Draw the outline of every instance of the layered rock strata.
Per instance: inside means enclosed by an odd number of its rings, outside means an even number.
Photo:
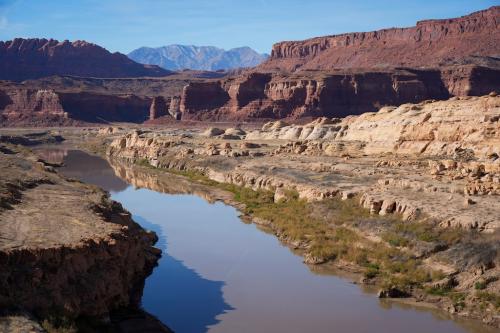
[[[481,96],[500,89],[500,48],[500,6],[459,18],[444,20],[431,20],[419,22],[416,27],[400,29],[386,29],[373,32],[351,33],[334,36],[320,37],[300,42],[282,42],[274,45],[270,59],[251,71],[226,80],[189,84],[184,90],[181,106],[183,119],[241,120],[269,118],[339,117],[377,111],[382,106],[415,103],[430,99],[446,99],[452,96]]]
[[[141,123],[148,119],[151,99],[147,97],[141,97],[133,95],[121,95],[99,94],[83,92],[58,92],[53,90],[33,89],[16,86],[4,86],[0,91],[0,124],[5,125],[27,124],[32,125],[53,125],[58,124],[69,125],[81,123],[126,122]]]
[[[387,105],[400,105],[406,103],[415,103],[431,99],[443,100],[453,96],[484,95],[496,90],[500,91],[500,69],[474,66],[452,66],[438,69],[344,70],[325,72],[304,72],[293,74],[252,73],[221,81],[199,82],[187,85],[182,95],[181,105],[182,119],[240,120],[321,117],[341,117],[376,111],[381,107]]]
[[[346,198],[359,194],[361,205],[380,215],[394,213],[401,214],[405,220],[411,220],[422,214],[428,216],[441,226],[458,226],[492,233],[500,227],[498,198],[500,151],[500,97],[485,96],[403,105],[397,108],[383,108],[378,112],[338,119],[320,119],[306,125],[288,125],[281,121],[264,125],[262,130],[246,132],[240,129],[209,129],[198,139],[152,136],[135,132],[114,141],[107,152],[112,156],[134,161],[145,159],[153,166],[169,168],[191,168],[201,171],[213,180],[261,189],[289,188],[298,191],[300,197],[310,200],[319,200],[339,195]],[[242,145],[232,140],[244,139]],[[473,204],[466,203],[471,195]]]
[[[150,274],[158,259],[160,251],[152,247],[156,240],[156,235],[142,229],[118,203],[111,201],[106,193],[95,187],[61,178],[44,162],[30,156],[23,156],[12,151],[1,154],[0,163],[3,171],[0,180],[0,303],[1,309],[8,309],[28,311],[42,318],[62,315],[74,318],[79,316],[106,317],[113,310],[124,307],[138,307],[145,278]]]
[[[140,64],[131,60],[121,53],[112,53],[97,45],[83,41],[77,41],[71,42],[66,40],[61,42],[51,39],[29,39],[17,38],[12,41],[0,41],[0,79],[18,81],[55,75],[68,75],[88,77],[102,77],[106,78],[117,77],[164,76],[172,73],[157,66]]]
[[[439,20],[427,20],[418,22],[415,27],[405,28],[393,28],[370,32],[349,33],[331,36],[321,37],[300,41],[281,42],[274,45],[269,60],[260,66],[262,70],[274,70],[291,71],[311,69],[327,70],[335,68],[344,68],[419,67],[438,67],[445,63],[461,62],[468,57],[477,55],[486,56],[499,56],[498,47],[500,40],[500,6],[496,6],[458,18]]]

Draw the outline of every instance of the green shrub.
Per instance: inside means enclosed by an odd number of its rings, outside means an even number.
[[[447,286],[445,287],[431,287],[426,289],[426,292],[431,295],[440,296],[447,296],[452,290],[452,288]]]
[[[477,282],[476,282],[474,286],[476,290],[484,290],[486,288],[487,284],[487,283],[483,281],[479,281]]]
[[[500,295],[484,291],[477,291],[476,294],[477,297],[481,300],[485,302],[488,302],[492,304],[497,308],[500,308]]]
[[[404,237],[400,235],[393,232],[387,232],[382,235],[382,239],[391,245],[397,247],[405,247],[409,245],[409,241]]]

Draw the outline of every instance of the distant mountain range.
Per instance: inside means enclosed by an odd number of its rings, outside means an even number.
[[[144,47],[135,50],[128,54],[129,58],[139,63],[151,65],[157,65],[165,69],[172,70],[192,69],[193,70],[225,70],[246,67],[254,67],[265,61],[270,56],[266,54],[260,54],[249,47],[243,47],[226,50],[211,46],[172,45],[156,48]]]

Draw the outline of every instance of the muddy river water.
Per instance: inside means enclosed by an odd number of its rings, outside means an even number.
[[[113,168],[103,159],[75,150],[45,150],[43,155],[64,159],[65,166],[60,171],[67,176],[98,185],[111,193],[112,198],[122,204],[144,228],[154,230],[160,239],[157,245],[164,252],[158,266],[146,282],[142,303],[144,309],[154,315],[177,332],[327,332],[342,333],[371,332],[438,333],[461,332],[491,332],[488,328],[473,322],[453,319],[444,313],[388,301],[380,301],[373,292],[369,292],[341,277],[334,275],[316,273],[302,262],[302,258],[283,245],[273,236],[258,229],[255,225],[243,223],[236,209],[220,202],[211,203],[195,195],[161,193],[145,188],[136,188],[123,179],[115,175]]]

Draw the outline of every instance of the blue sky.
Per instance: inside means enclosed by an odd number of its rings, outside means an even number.
[[[294,40],[353,31],[369,31],[387,27],[401,27],[414,25],[417,20],[429,18],[444,18],[460,16],[481,9],[500,4],[499,0],[293,0],[81,0],[0,0],[0,40],[7,40],[17,37],[38,37],[75,40],[82,39],[102,45],[111,51],[128,52],[140,46],[150,46],[154,47],[172,44],[212,45],[228,49],[241,46],[249,46],[261,52],[269,52],[273,43],[284,40]]]

